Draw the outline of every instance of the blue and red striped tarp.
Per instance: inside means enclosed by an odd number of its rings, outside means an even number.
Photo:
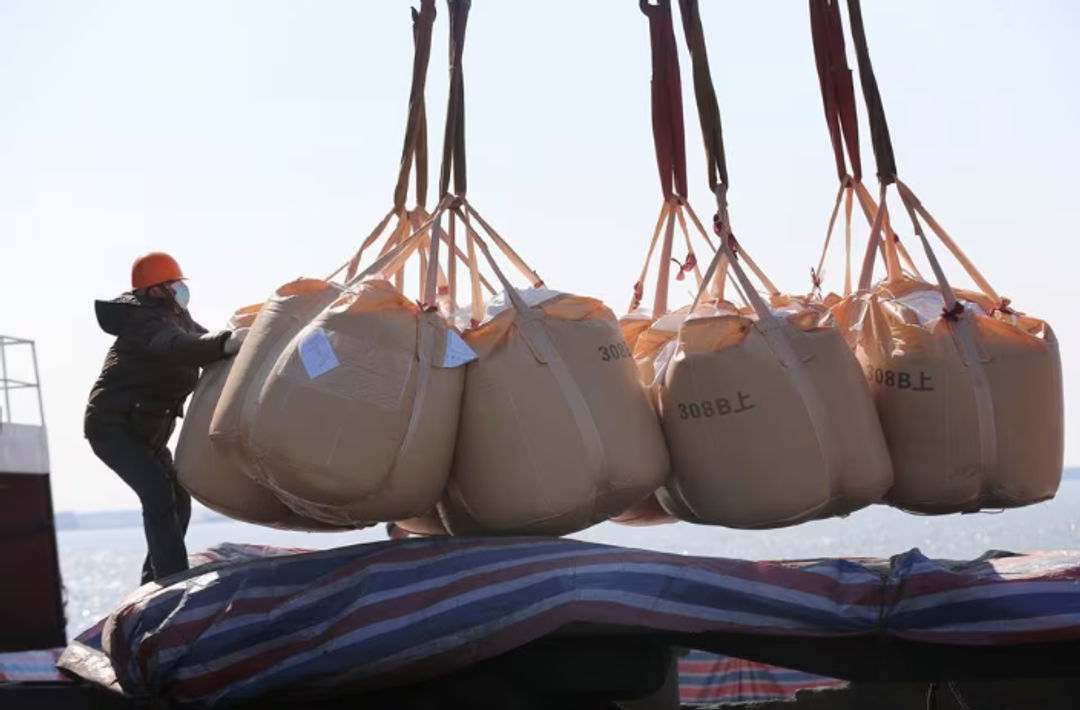
[[[849,684],[845,681],[742,659],[695,650],[679,660],[679,692],[681,705],[685,707],[717,707],[734,704],[774,702],[794,699],[799,691],[841,689]]]
[[[0,684],[51,681],[64,681],[64,677],[55,667],[63,649],[45,649],[16,652],[0,653]]]
[[[146,585],[124,599],[103,624],[99,654],[88,643],[72,643],[60,666],[106,685],[111,673],[125,693],[137,697],[163,695],[182,702],[204,705],[259,696],[286,689],[342,686],[358,689],[386,687],[462,668],[577,623],[681,634],[680,639],[716,632],[813,637],[886,635],[930,643],[1001,644],[1080,638],[1080,551],[985,557],[975,562],[931,561],[915,550],[887,560],[835,559],[794,562],[761,562],[684,556],[557,539],[533,538],[417,538],[314,552],[227,545],[202,554],[201,567],[165,586]]]
[[[738,704],[793,700],[798,692],[840,689],[848,686],[846,681],[757,662],[698,650],[691,650],[678,660],[678,684],[681,707],[714,708]],[[117,692],[121,692],[107,658],[102,652],[103,620],[79,636],[78,642],[68,649],[67,664],[74,662],[84,669],[82,674]],[[61,649],[20,654],[0,655],[0,681],[61,680],[66,679],[55,667]],[[86,674],[85,669],[90,662],[98,665],[93,674]]]

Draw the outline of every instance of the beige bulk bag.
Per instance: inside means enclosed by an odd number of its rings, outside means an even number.
[[[243,474],[233,462],[216,449],[209,437],[209,427],[213,413],[234,363],[233,358],[210,364],[204,369],[187,409],[175,452],[175,463],[179,482],[197,500],[208,508],[234,519],[255,524],[288,529],[310,530],[326,528],[324,524],[299,516],[278,500],[273,493]],[[230,320],[230,328],[234,330],[250,329],[262,305],[254,305],[237,311]]]
[[[258,475],[293,509],[329,523],[346,524],[407,519],[424,515],[433,509],[445,483],[453,452],[464,377],[464,342],[437,311],[423,310],[381,276],[397,271],[376,263],[361,282],[350,289],[299,333],[282,353],[262,388],[251,429],[251,449],[258,462]],[[419,234],[386,258],[390,261],[405,259],[423,238]]]
[[[928,213],[906,184],[895,182],[933,268],[936,285],[901,271],[894,239],[882,239],[890,275],[882,284],[869,288],[879,229],[887,217],[876,219],[858,293],[844,300],[834,312],[863,368],[874,397],[892,457],[897,482],[886,498],[892,505],[915,512],[935,514],[1029,505],[1055,496],[1063,468],[1063,401],[1060,358],[1056,338],[1048,323],[1013,311]],[[983,291],[979,294],[951,289],[918,220],[921,216]]]
[[[466,366],[465,388],[451,475],[439,504],[439,516],[452,534],[560,534],[572,532],[608,518],[647,496],[666,478],[668,463],[662,435],[613,314],[597,300],[557,293],[528,304],[499,269],[483,239],[470,226],[473,218],[510,261],[525,274],[534,288],[544,284],[473,208],[466,196],[463,53],[469,2],[452,0],[449,4],[451,78],[440,185],[444,209],[450,212],[450,245],[458,220],[464,225],[472,287],[471,317],[463,338],[477,357]],[[478,246],[504,289],[509,307],[485,320],[475,251]],[[454,257],[448,263],[450,306],[454,306]]]
[[[248,477],[259,481],[249,443],[250,426],[258,407],[261,388],[282,353],[297,333],[340,294],[340,287],[323,280],[302,278],[286,284],[275,291],[260,310],[242,347],[233,362],[210,423],[210,437],[215,448],[230,459]]]
[[[346,282],[352,282],[362,278],[373,269],[383,268],[385,274],[392,272],[393,284],[400,291],[404,288],[405,274],[402,266],[413,248],[422,254],[430,250],[429,231],[436,219],[422,207],[418,206],[411,210],[392,210],[376,227],[349,262],[341,267]],[[407,532],[422,535],[448,535],[436,509],[433,507],[424,514],[393,522]],[[378,243],[385,236],[376,264],[358,276],[362,256],[368,248]],[[436,264],[438,272],[436,282],[439,304],[441,308],[452,287],[440,264]],[[451,259],[467,260],[465,253],[452,240],[446,233],[440,231],[441,241],[447,244],[452,255]],[[426,273],[432,262],[421,259],[421,284],[426,280]],[[481,286],[491,293],[495,292],[486,278],[480,277]],[[308,501],[297,503],[311,510],[315,503]],[[395,215],[397,219],[392,230],[386,230]],[[441,205],[435,212],[440,213],[446,208]],[[414,247],[401,246],[405,243],[413,243]],[[417,149],[423,149],[423,143],[418,143]],[[421,181],[422,175],[418,173],[417,180]]]
[[[711,292],[698,307],[698,316],[706,312],[713,316],[753,316],[753,309],[738,307],[723,299],[728,267],[726,258],[721,257],[718,265],[710,274],[711,283],[708,287],[697,266],[687,225],[689,221],[710,249],[715,252],[716,248],[688,202],[676,197],[664,201],[642,271],[635,285],[629,313],[620,320],[625,333],[629,331],[634,337],[633,354],[642,382],[650,387],[654,402],[662,389],[656,379],[659,367],[671,357],[682,325],[691,314],[691,308],[686,306],[667,312],[667,299],[670,271],[665,265],[670,262],[676,223],[680,227],[688,252],[678,275],[680,279],[688,273],[693,273],[700,293]],[[665,512],[657,498],[651,497],[612,519],[616,523],[632,525],[644,525],[671,522],[678,518]],[[804,322],[813,318],[805,304],[779,292],[769,279],[745,252],[740,252],[741,259],[759,278],[769,293],[774,307],[798,313]],[[659,243],[661,249],[652,316],[646,316],[639,308],[652,256]],[[846,512],[869,503],[874,499],[860,496],[848,503],[843,498],[843,485],[832,499],[837,505],[826,504],[819,509],[817,515],[826,516]],[[689,519],[695,518],[682,509],[669,505],[671,510]]]
[[[463,205],[507,256],[540,287],[521,292],[511,286],[463,211],[457,212],[466,227],[471,253],[478,246],[505,289],[505,303],[492,303],[486,318],[474,296],[472,320],[477,325],[465,331],[462,337],[478,357],[467,365],[460,424],[450,478],[438,510],[452,534],[567,534],[598,523],[644,499],[664,481],[668,472],[667,453],[659,427],[614,314],[596,299],[544,290],[541,281],[462,197]],[[474,295],[480,293],[473,260]]]
[[[598,300],[565,294],[553,294],[531,307],[513,291],[507,291],[514,304],[463,337],[480,358],[468,365],[461,421],[452,474],[440,510],[453,534],[563,534],[582,529],[619,513],[651,493],[666,477],[668,465],[664,442],[613,313]]]
[[[825,511],[846,512],[880,499],[892,482],[891,466],[866,383],[836,328],[815,326],[816,312],[808,308],[790,314],[774,313],[756,292],[739,263],[730,254],[726,233],[705,279],[707,283],[725,258],[753,309],[753,315],[734,315],[713,309],[696,309],[681,325],[669,358],[660,367],[655,386],[672,462],[672,477],[658,496],[664,507],[684,520],[742,528],[765,528],[789,525],[821,516]]]

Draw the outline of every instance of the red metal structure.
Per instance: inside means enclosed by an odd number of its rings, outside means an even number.
[[[60,647],[66,644],[65,624],[50,485],[48,448],[35,347],[32,341],[0,335],[0,559],[4,559],[4,574],[0,584],[0,652]]]

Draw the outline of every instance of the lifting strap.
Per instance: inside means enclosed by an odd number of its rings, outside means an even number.
[[[703,29],[697,0],[680,0],[680,8],[685,38],[691,58],[694,91],[705,148],[709,189],[715,193],[719,185],[730,186],[723,143],[722,125],[716,96],[709,67]]]
[[[687,195],[687,178],[685,148],[685,136],[680,73],[670,0],[659,0],[655,6],[646,0],[639,0],[639,7],[648,19],[652,59],[651,97],[652,101],[652,126],[658,169],[664,198],[667,202],[675,196],[685,199]]]
[[[838,0],[809,0],[810,17],[814,51],[825,116],[835,157],[838,177],[842,183],[847,183],[849,174],[856,183],[861,181],[861,162],[858,138],[858,123],[852,76],[852,72],[848,66]]]
[[[892,184],[896,180],[897,171],[893,149],[881,98],[869,55],[861,10],[860,0],[848,0],[849,17],[863,94],[866,105],[879,181],[884,185]]]
[[[412,9],[414,44],[414,57],[408,116],[398,176],[393,202],[395,212],[400,213],[405,207],[410,169],[414,160],[416,168],[415,184],[416,202],[419,207],[425,207],[427,200],[427,132],[426,107],[424,94],[431,47],[433,25],[436,17],[435,0],[421,0],[420,10]]]

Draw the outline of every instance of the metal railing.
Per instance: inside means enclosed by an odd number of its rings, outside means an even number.
[[[30,390],[36,391],[38,411],[38,421],[42,427],[45,423],[43,400],[40,385],[40,380],[36,349],[34,341],[4,335],[0,335],[0,426],[16,423],[13,418],[12,393]],[[33,375],[31,380],[17,379],[9,376],[10,352],[16,349],[24,349],[29,351],[30,362]]]

